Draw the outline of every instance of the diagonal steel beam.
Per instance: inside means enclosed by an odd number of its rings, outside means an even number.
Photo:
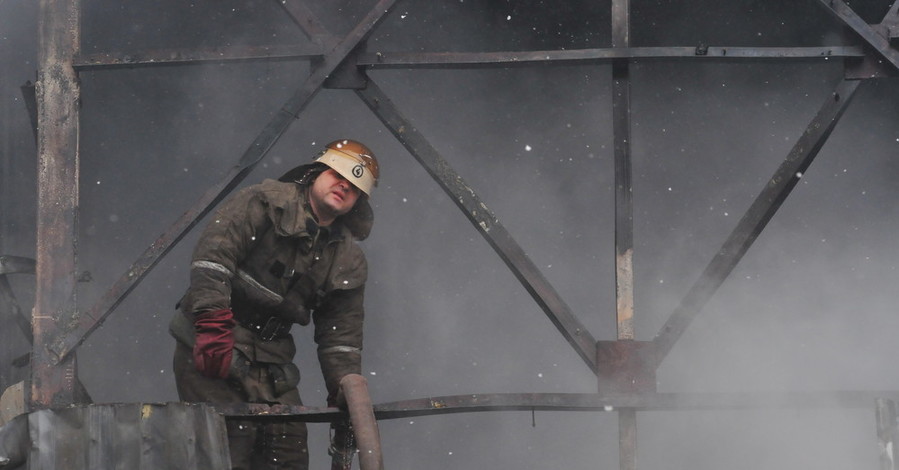
[[[301,29],[307,37],[316,43],[323,44],[329,44],[333,38],[327,28],[321,23],[313,12],[309,10],[304,0],[275,0],[288,14],[291,18]]]
[[[74,326],[58,335],[49,348],[55,355],[55,361],[61,361],[93,332],[138,284],[149,271],[205,215],[246,177],[255,166],[268,152],[318,92],[323,82],[354,48],[364,40],[391,9],[396,0],[380,0],[353,30],[330,50],[325,55],[318,67],[313,71],[303,84],[270,121],[245,152],[238,163],[231,168],[225,178],[213,186],[158,239],[144,252],[91,309],[79,316]]]
[[[28,340],[28,344],[34,344],[34,338],[31,331],[31,320],[30,316],[26,316],[19,304],[6,276],[8,274],[35,274],[36,263],[34,259],[20,256],[11,256],[5,255],[0,257],[0,318],[10,319],[2,312],[11,312],[12,319],[16,324]]]
[[[867,23],[859,16],[842,0],[818,0],[820,4],[839,19],[856,33],[882,57],[896,68],[899,69],[899,50],[891,46],[888,39],[882,35],[873,27]]]
[[[788,155],[739,222],[733,231],[653,340],[657,349],[656,360],[660,363],[670,351],[689,325],[739,262],[789,194],[817,155],[850,102],[860,82],[852,80],[842,80],[811,122]]]
[[[25,84],[20,87],[22,93],[25,106],[29,116],[32,129],[36,145],[38,141],[38,116],[36,92],[35,84],[28,80]]]
[[[430,144],[424,136],[418,132],[415,126],[404,117],[375,83],[369,82],[367,88],[355,92],[449,196],[510,269],[515,276],[584,361],[595,373],[597,369],[596,360],[596,341],[589,332],[577,318],[523,250],[475,193]]]
[[[7,320],[11,320],[16,323],[18,327],[29,343],[33,344],[33,336],[30,318],[25,315],[20,306],[13,292],[6,275],[0,272],[0,319],[2,319],[4,324],[8,324]]]
[[[888,12],[884,17],[880,25],[889,26],[894,26],[899,25],[899,2],[895,2],[891,7]]]
[[[17,256],[5,255],[0,256],[0,275],[16,273],[35,274],[36,270],[36,263],[35,259]]]
[[[36,274],[36,260],[29,258],[17,256],[4,255],[0,257],[0,307],[6,305],[5,309],[0,308],[0,318],[6,317],[3,313],[5,310],[11,312],[13,319],[30,344],[33,344],[33,337],[30,316],[26,316],[19,305],[12,290],[6,275],[15,273]]]

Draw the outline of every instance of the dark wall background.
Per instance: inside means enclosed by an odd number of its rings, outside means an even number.
[[[899,134],[896,80],[866,81],[825,147],[788,201],[660,368],[658,389],[665,392],[897,390],[894,285],[899,277],[895,247]],[[384,176],[373,200],[377,216],[375,232],[364,244],[371,267],[364,370],[375,402],[468,393],[596,391],[595,378],[449,199],[349,90],[322,90],[244,184],[275,176],[310,158],[327,141],[348,136],[368,143],[380,158]],[[606,64],[556,67],[458,70],[374,70],[370,75],[493,210],[597,339],[615,339],[613,188],[610,69]],[[652,339],[842,77],[841,64],[830,61],[736,63],[636,61],[632,73],[637,338]],[[86,71],[82,73],[81,182],[78,259],[93,281],[79,285],[78,305],[88,309],[146,248],[214,182],[219,181],[309,72],[306,62],[277,61]],[[719,412],[646,412],[638,415],[640,469],[875,468],[879,458],[872,410],[762,410]],[[613,413],[539,412],[531,413],[482,413],[381,422],[386,464],[393,468],[617,468],[617,416]],[[518,2],[463,0],[455,2],[400,2],[369,42],[370,51],[456,51],[550,49],[609,46],[609,6],[602,2]],[[97,402],[177,401],[170,366],[171,339],[165,328],[185,285],[194,232],[170,253],[79,351],[80,376]],[[305,40],[274,2],[123,2],[84,0],[83,48],[86,52],[238,44],[289,44]],[[816,1],[791,2],[633,1],[633,45],[838,45],[848,40]],[[37,5],[23,0],[0,0],[0,254],[34,257],[35,148],[19,87],[35,76]],[[309,330],[296,327],[304,401],[313,406],[325,401]],[[337,35],[347,31],[375,3],[343,1],[309,5]],[[879,22],[889,6],[887,1],[851,2],[869,22]],[[312,425],[313,465],[325,466],[325,426]],[[16,294],[28,305],[33,275],[15,277]],[[16,338],[14,326],[3,326],[3,336]],[[21,340],[10,348],[28,352]]]

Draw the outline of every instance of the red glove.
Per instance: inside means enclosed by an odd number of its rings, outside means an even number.
[[[194,324],[196,335],[196,340],[193,351],[193,357],[197,370],[207,377],[214,378],[227,378],[230,367],[234,342],[232,330],[236,323],[233,317],[233,312],[229,309],[224,309],[197,314]]]

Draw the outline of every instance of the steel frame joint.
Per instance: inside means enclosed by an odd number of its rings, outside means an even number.
[[[597,352],[598,386],[601,393],[647,394],[656,392],[656,349],[653,342],[629,340],[619,340],[615,341],[597,341]]]

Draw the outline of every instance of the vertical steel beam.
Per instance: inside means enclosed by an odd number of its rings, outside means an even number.
[[[39,64],[37,90],[39,131],[38,142],[38,210],[36,264],[36,291],[32,327],[34,341],[30,385],[30,408],[46,408],[74,403],[76,365],[74,356],[54,365],[47,345],[62,326],[72,321],[76,313],[76,263],[75,259],[76,223],[78,206],[79,110],[80,89],[73,62],[80,46],[79,0],[41,0],[39,23]]]
[[[630,144],[631,140],[630,91],[630,62],[627,58],[612,61],[612,109],[615,173],[615,224],[617,340],[631,342],[635,339],[634,322],[634,276],[633,265],[634,249],[633,226],[633,188]],[[622,409],[618,411],[619,433],[619,466],[621,470],[636,470],[637,436],[635,409]],[[630,48],[630,0],[613,0],[611,6],[612,48]],[[626,351],[633,352],[635,348],[625,348]],[[600,384],[604,383],[601,376]]]
[[[613,83],[612,90],[612,108],[615,172],[615,215],[616,273],[616,288],[618,339],[631,340],[635,338],[634,328],[633,221],[633,194],[630,143],[631,120],[630,115],[630,83],[628,59],[617,59],[612,62]],[[629,48],[629,0],[614,0],[612,4],[612,47]]]
[[[851,101],[860,82],[852,80],[842,80],[827,100],[771,178],[700,276],[653,340],[656,345],[657,360],[661,362],[695,317],[721,285],[748,250],[791,192],[817,155]]]
[[[619,465],[621,470],[634,470],[638,467],[636,466],[637,438],[636,413],[635,408],[623,408],[618,410],[619,444]]]

